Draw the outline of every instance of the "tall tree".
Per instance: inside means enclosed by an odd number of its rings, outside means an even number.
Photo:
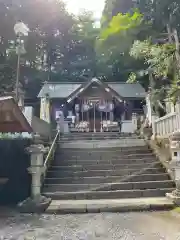
[[[31,29],[28,37],[24,39],[25,43],[26,54],[21,57],[21,68],[20,81],[25,83],[25,85],[37,85],[37,80],[39,83],[46,80],[51,81],[65,81],[63,80],[76,81],[82,75],[86,75],[92,73],[94,54],[94,43],[97,35],[96,30],[93,25],[92,15],[86,12],[82,13],[78,18],[70,14],[65,10],[65,6],[63,2],[58,0],[47,1],[41,0],[14,0],[13,3],[9,0],[2,0],[0,3],[0,66],[1,70],[0,75],[0,85],[5,85],[8,89],[13,88],[16,70],[16,55],[15,53],[16,37],[13,30],[15,24],[17,20],[22,20]],[[4,87],[1,88],[4,92]],[[35,86],[33,89],[37,89]]]

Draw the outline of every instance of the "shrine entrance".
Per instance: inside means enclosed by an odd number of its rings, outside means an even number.
[[[94,110],[94,106],[92,110],[91,108],[89,111],[89,131],[92,132],[100,132],[101,130],[101,118],[100,113],[95,107],[95,112]]]
[[[98,132],[102,131],[102,118],[101,113],[98,109],[98,105],[100,101],[99,99],[93,98],[95,99],[91,98],[87,100],[86,101],[85,108],[82,110],[86,110],[86,117],[85,121],[89,122],[88,123],[88,127],[90,132]]]
[[[114,105],[112,102],[112,101],[96,98],[89,98],[87,99],[81,99],[79,105],[82,107],[79,109],[77,109],[79,117],[79,122],[84,125],[84,126],[87,130],[85,131],[96,132],[103,132],[103,123],[111,120],[112,122],[113,120],[113,115]]]
[[[142,104],[142,100],[145,98],[146,94],[143,88],[138,84],[131,84],[120,82],[116,83],[112,82],[103,82],[101,79],[93,78],[85,82],[77,83],[70,83],[70,82],[54,84],[50,83],[44,85],[39,95],[41,99],[41,118],[44,118],[47,111],[50,111],[49,118],[52,123],[56,126],[57,112],[59,115],[59,111],[63,111],[66,122],[69,126],[70,132],[85,132],[92,131],[90,132],[109,131],[114,132],[119,131],[118,122],[120,119],[122,123],[122,131],[126,132],[130,132],[134,131],[132,120],[133,113],[143,117],[144,114]],[[44,102],[46,102],[47,108],[44,107]]]
[[[122,108],[124,108],[124,101],[115,93],[108,86],[97,79],[93,79],[85,85],[79,88],[79,90],[72,95],[67,101],[71,105],[72,111],[75,117],[75,124],[74,130],[80,132],[94,132],[115,131],[119,131],[117,119],[121,113],[115,113],[116,107],[122,105]]]

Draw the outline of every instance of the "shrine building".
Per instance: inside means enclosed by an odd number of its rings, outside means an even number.
[[[68,119],[75,115],[76,122],[74,127],[78,132],[80,128],[86,131],[100,132],[107,130],[109,126],[116,126],[120,118],[126,129],[129,129],[133,114],[139,115],[143,115],[143,105],[145,105],[145,101],[146,93],[143,87],[138,83],[104,82],[96,78],[93,78],[86,82],[82,83],[62,82],[64,83],[45,83],[42,88],[38,96],[41,100],[40,113],[40,118],[55,125],[60,110],[64,112],[64,117]]]

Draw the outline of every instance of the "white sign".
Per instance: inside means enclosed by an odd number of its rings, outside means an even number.
[[[56,110],[55,117],[56,119],[60,118],[61,114],[62,116],[62,112],[63,111],[59,110],[57,112]]]
[[[175,180],[180,180],[180,168],[175,168]]]

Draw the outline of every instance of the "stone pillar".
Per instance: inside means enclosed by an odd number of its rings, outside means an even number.
[[[121,116],[121,120],[124,121],[125,120],[126,110],[125,109],[126,103],[127,102],[123,101],[123,112]]]
[[[166,114],[168,114],[174,112],[173,109],[173,105],[171,101],[169,101],[171,100],[167,98],[163,101],[165,102]]]
[[[41,119],[49,123],[50,123],[50,100],[48,95],[44,96],[46,97],[41,98],[40,109],[40,119]]]
[[[175,110],[177,114],[176,115],[176,121],[177,127],[177,131],[180,131],[180,100],[179,98],[175,106]]]
[[[155,121],[159,118],[158,117],[155,113],[152,112],[151,118],[152,130],[152,137],[150,138],[155,139],[156,138],[157,132]]]
[[[43,212],[49,205],[51,201],[52,200],[41,195],[42,179],[42,175],[45,173],[46,167],[44,167],[44,153],[47,152],[47,148],[43,147],[45,146],[39,141],[38,143],[39,137],[35,136],[35,142],[31,146],[27,148],[28,153],[29,152],[31,160],[31,165],[28,169],[28,172],[32,175],[31,192],[31,196],[27,199],[18,205],[18,208],[19,206],[21,212],[28,212],[32,213],[39,212]]]
[[[94,102],[93,106],[94,112],[94,133],[96,133],[96,106]]]
[[[41,177],[44,173],[45,172],[45,168],[43,165],[43,160],[44,154],[46,151],[46,150],[42,144],[37,144],[39,145],[32,145],[27,149],[31,156],[31,165],[28,169],[29,172],[32,176],[31,193],[31,197],[34,198],[39,197],[41,194]]]
[[[110,112],[110,119],[109,119],[112,123],[114,120],[114,106],[113,102],[109,104],[110,110],[109,108]]]
[[[114,114],[112,110],[110,113],[110,121],[113,122],[114,120]]]
[[[121,116],[121,120],[124,121],[125,119],[125,112],[123,112]]]
[[[146,97],[146,120],[147,118],[150,125],[152,124],[152,111],[153,113],[152,109],[151,96],[150,92],[149,92]]]
[[[176,188],[172,193],[167,193],[166,196],[172,200],[176,205],[180,205],[180,132],[175,132],[177,133],[174,133],[171,139],[171,147],[172,159],[170,163],[171,170],[175,180]]]
[[[23,88],[19,88],[18,91],[18,105],[22,112],[24,109],[24,104],[25,92],[21,89]]]
[[[137,114],[136,113],[132,113],[132,122],[134,131],[138,130],[137,129]]]

